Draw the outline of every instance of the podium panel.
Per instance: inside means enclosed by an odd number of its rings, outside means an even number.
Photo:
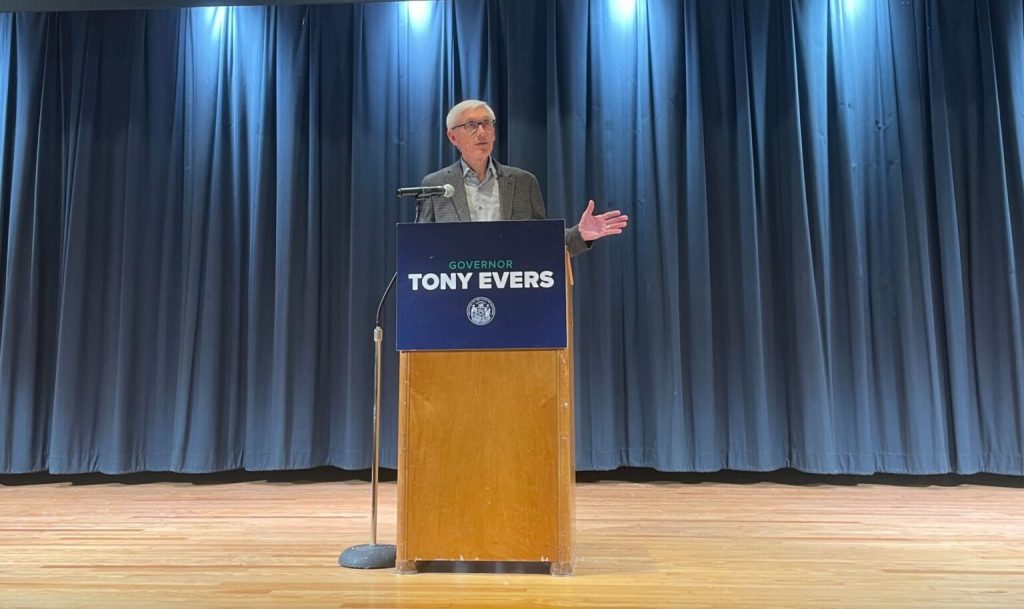
[[[396,346],[399,351],[436,350],[550,349],[566,347],[565,302],[564,222],[559,220],[426,224],[399,224],[397,229]]]
[[[571,275],[563,248],[565,311],[566,349],[406,350],[400,353],[399,403],[397,569],[401,572],[415,572],[419,561],[504,561],[549,563],[553,574],[572,573],[575,469],[573,431],[573,376]]]
[[[559,555],[559,438],[559,414],[569,409],[566,378],[570,361],[564,351],[420,352],[402,354],[400,445],[399,473],[402,478],[399,560],[535,561],[556,562],[567,558]]]

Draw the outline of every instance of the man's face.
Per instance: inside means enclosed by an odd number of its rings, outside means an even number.
[[[459,150],[466,163],[472,167],[477,166],[485,162],[492,152],[495,140],[495,130],[478,127],[474,133],[468,132],[465,127],[458,126],[454,129],[448,129],[447,134],[449,139]],[[481,106],[463,112],[456,121],[456,125],[461,125],[471,121],[478,123],[491,120],[490,115],[485,107]]]

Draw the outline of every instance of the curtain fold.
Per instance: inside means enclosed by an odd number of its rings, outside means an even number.
[[[578,468],[650,467],[665,471],[768,470],[784,467],[823,473],[1024,473],[1024,162],[1024,2],[789,0],[779,2],[442,0],[437,2],[0,14],[0,473],[260,470],[370,466],[374,311],[395,266],[394,224],[412,220],[413,210],[391,194],[456,158],[444,135],[444,114],[457,100],[486,98],[498,113],[497,158],[537,174],[551,215],[574,223],[590,198],[631,215],[629,230],[576,259],[576,439]],[[393,303],[386,308],[382,463],[396,464],[397,377]]]

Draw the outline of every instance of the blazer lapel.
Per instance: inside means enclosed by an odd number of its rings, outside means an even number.
[[[461,160],[458,160],[448,168],[448,181],[454,188],[453,201],[459,220],[465,222],[471,221],[471,217],[462,169]]]
[[[515,192],[515,182],[508,173],[505,167],[492,159],[497,177],[499,190],[500,216],[501,220],[512,220],[512,204],[514,200]]]

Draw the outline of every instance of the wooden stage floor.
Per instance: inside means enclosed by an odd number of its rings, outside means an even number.
[[[648,607],[811,608],[1024,608],[1024,490],[1017,485],[905,485],[868,482],[845,484],[736,483],[716,481],[582,482],[577,487],[577,556],[575,576],[436,573],[397,576],[392,570],[354,571],[337,567],[337,554],[347,546],[368,541],[369,484],[358,480],[301,483],[258,480],[197,484],[183,479],[139,484],[109,483],[0,483],[0,608],[33,607],[402,607],[508,607],[644,608]],[[380,542],[394,541],[396,484],[384,483],[381,497]]]

